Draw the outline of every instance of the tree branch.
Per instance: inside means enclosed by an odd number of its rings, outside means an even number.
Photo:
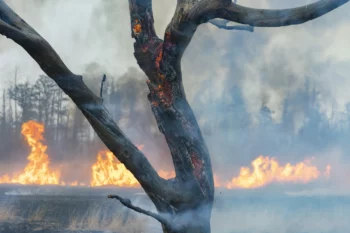
[[[200,0],[178,0],[176,9],[174,15],[165,32],[164,41],[160,40],[155,33],[153,23],[152,0],[129,0],[132,36],[135,40],[134,47],[135,51],[134,55],[140,67],[146,74],[148,78],[147,82],[150,92],[148,97],[160,131],[164,135],[172,155],[174,166],[176,173],[176,180],[174,184],[181,192],[183,199],[192,200],[187,202],[196,205],[204,199],[209,202],[213,197],[214,190],[210,158],[208,151],[193,112],[186,99],[182,82],[181,65],[181,57],[196,30],[197,25],[187,21],[186,17],[190,9]],[[162,211],[161,205],[156,206],[158,210]],[[204,198],[195,198],[196,195],[200,195]],[[171,200],[176,204],[179,200]],[[171,206],[165,205],[170,210]]]
[[[183,54],[197,29],[197,25],[187,20],[188,14],[192,8],[200,0],[178,0],[174,15],[166,29],[161,49],[157,50],[153,76],[148,75],[149,79],[148,84],[150,90],[149,99],[151,103],[152,110],[156,118],[160,132],[164,134],[167,143],[171,153],[176,173],[176,183],[180,183],[182,190],[190,193],[192,197],[196,196],[196,199],[192,201],[193,205],[199,205],[205,202],[209,203],[213,200],[214,189],[210,156],[194,114],[186,98],[182,81],[181,60]]]
[[[220,29],[231,30],[242,30],[252,32],[254,31],[254,27],[242,25],[228,26],[226,25],[231,21],[225,20],[212,19],[212,20],[207,21]]]
[[[225,19],[234,22],[248,25],[256,27],[277,27],[300,24],[317,18],[330,12],[348,2],[350,0],[320,0],[314,3],[294,8],[274,10],[266,9],[258,9],[246,7],[231,2],[231,0],[203,0],[194,6],[189,15],[189,19],[199,24],[204,23],[212,19],[217,18]]]
[[[108,198],[112,199],[116,199],[120,201],[123,205],[139,213],[144,214],[153,218],[160,222],[162,224],[163,224],[168,227],[171,227],[170,219],[168,218],[166,218],[158,214],[154,213],[150,211],[145,210],[132,204],[130,199],[123,198],[117,195],[109,195]]]
[[[73,74],[65,65],[59,56],[46,40],[41,37],[38,33],[23,20],[2,0],[0,0],[0,34],[1,34],[11,39],[25,49],[28,53],[39,65],[44,72],[57,83],[57,84],[73,101],[82,112],[103,142],[126,167],[132,173],[142,186],[146,192],[156,192],[173,197],[176,193],[169,182],[161,178],[140,150],[138,150],[115,123],[107,110],[103,104],[102,99],[98,97],[85,85],[81,76]]]
[[[148,77],[154,77],[156,62],[155,62],[158,58],[159,51],[160,51],[163,43],[161,39],[159,39],[155,32],[152,5],[152,0],[129,0],[129,4],[131,25],[131,36],[135,39],[134,48],[134,55],[140,67],[145,73]]]
[[[173,199],[168,202],[155,203],[159,212],[173,212],[174,206],[184,200],[188,203],[198,203],[199,199],[194,196],[197,194],[212,197],[213,189],[211,167],[209,155],[193,113],[185,97],[182,82],[180,62],[182,54],[193,34],[186,35],[178,24],[182,22],[181,17],[191,9],[192,5],[188,4],[189,0],[178,0],[178,4],[172,21],[166,30],[165,36],[163,41],[156,36],[153,24],[152,0],[129,0],[129,5],[131,21],[131,28],[132,36],[135,40],[134,47],[135,52],[134,55],[140,67],[148,77],[147,83],[150,91],[148,97],[160,131],[164,134],[172,155],[174,166],[176,173],[176,179],[173,183],[174,189],[181,190],[181,198]],[[156,196],[150,195],[152,201],[159,200]],[[200,160],[203,153],[206,161]],[[190,0],[194,3],[199,0]],[[197,174],[201,179],[196,178]]]
[[[102,80],[101,81],[100,93],[100,97],[103,101],[103,85],[106,80],[106,76],[104,73]]]

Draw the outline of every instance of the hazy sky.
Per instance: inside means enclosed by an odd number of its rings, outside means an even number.
[[[239,85],[242,90],[245,102],[253,120],[257,121],[257,114],[263,104],[275,112],[272,116],[276,122],[280,122],[283,110],[283,101],[289,96],[293,96],[299,89],[303,89],[306,77],[310,77],[311,84],[321,92],[319,96],[319,109],[334,125],[342,118],[342,114],[347,112],[346,106],[350,99],[350,94],[347,90],[347,63],[350,58],[349,47],[346,42],[350,34],[349,19],[345,16],[350,4],[346,5],[322,18],[303,25],[272,29],[257,29],[254,33],[219,30],[207,25],[201,26],[183,59],[185,86],[190,99],[197,83],[215,77],[215,84],[218,90],[213,97],[219,99],[222,95],[222,88],[226,80],[230,79],[231,83]],[[82,0],[32,0],[28,1],[16,0],[7,0],[8,4],[43,36],[50,42],[74,73],[83,73],[87,64],[97,62],[108,72],[117,76],[124,73],[131,66],[137,66],[133,53],[129,24],[128,1]],[[38,66],[25,51],[8,39],[0,37],[0,60],[2,85],[8,83],[16,65],[20,66],[20,80],[34,80],[41,71]],[[175,1],[169,0],[154,0],[154,7],[157,33],[162,37],[163,31],[172,15]],[[267,0],[263,1],[241,0],[240,4],[249,6],[270,8],[298,6],[313,1],[279,1]],[[296,112],[296,130],[303,125],[304,116],[302,112]]]
[[[319,136],[323,126],[327,125],[326,138],[342,137],[349,126],[350,80],[349,76],[350,54],[349,38],[350,34],[350,20],[348,16],[350,4],[347,4],[319,19],[302,25],[272,29],[256,28],[255,32],[231,31],[220,30],[210,25],[201,25],[183,58],[183,74],[186,93],[201,124],[216,118],[215,114],[225,114],[225,106],[217,113],[215,108],[233,95],[239,96],[241,107],[244,111],[249,122],[247,126],[228,140],[228,134],[233,132],[214,132],[214,136],[208,136],[207,141],[215,165],[225,167],[228,161],[245,163],[261,153],[270,153],[274,156],[295,155],[298,159],[320,154],[330,160],[347,155],[347,147],[336,138],[326,145],[322,140],[312,144],[307,141]],[[124,0],[5,0],[9,5],[44,37],[56,50],[70,69],[75,73],[83,73],[88,64],[95,62],[104,68],[105,72],[120,76],[132,66],[137,67],[133,52],[129,22],[128,1]],[[0,37],[0,76],[2,86],[10,84],[16,65],[20,67],[20,80],[35,80],[42,71],[23,49],[4,37]],[[153,0],[157,33],[161,37],[166,26],[172,16],[176,0]],[[314,1],[304,0],[291,1],[271,0],[239,0],[241,5],[259,8],[282,8],[299,6]],[[261,122],[261,110],[264,106],[271,111],[271,121],[267,124]],[[296,138],[293,145],[275,144],[275,137],[288,138]],[[311,91],[316,93],[313,102],[313,110],[308,109],[305,98]],[[309,126],[315,119],[315,113],[319,118],[316,126]],[[267,126],[274,129],[267,132]],[[234,87],[237,93],[231,93]],[[218,138],[222,139],[217,146]]]

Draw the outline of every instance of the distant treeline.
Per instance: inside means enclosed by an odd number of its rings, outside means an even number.
[[[49,77],[42,75],[33,83],[28,82],[18,83],[16,71],[13,83],[8,88],[3,90],[2,97],[2,109],[0,117],[0,161],[4,162],[8,160],[14,161],[19,158],[23,159],[23,151],[28,149],[21,135],[21,125],[28,120],[35,120],[44,124],[45,128],[45,138],[46,142],[49,146],[49,152],[53,150],[54,158],[50,155],[50,158],[54,160],[70,160],[82,158],[83,155],[86,160],[90,157],[94,159],[98,150],[104,147],[80,111],[71,101]],[[117,78],[107,75],[107,80],[104,84],[103,89],[103,97],[105,104],[114,118],[121,127],[127,131],[131,128],[135,130],[144,136],[148,136],[157,134],[155,122],[149,108],[149,104],[146,97],[147,93],[147,88],[144,77],[135,69],[130,69],[126,75]],[[100,91],[102,75],[96,77],[84,76],[85,83],[98,95]],[[128,132],[138,140],[137,135],[132,135],[134,132]]]
[[[262,104],[258,119],[258,124],[254,124],[251,115],[248,111],[240,88],[227,79],[222,91],[213,88],[215,80],[200,80],[194,85],[185,87],[188,94],[193,97],[189,100],[210,150],[216,156],[212,156],[214,164],[225,164],[232,160],[247,164],[258,155],[276,155],[289,157],[298,161],[303,154],[311,154],[333,145],[341,143],[347,146],[347,141],[350,136],[350,116],[346,115],[338,124],[332,125],[325,115],[319,112],[320,105],[317,101],[319,93],[306,82],[304,90],[293,97],[284,99],[283,112],[280,122],[275,122],[273,118],[274,112]],[[81,113],[71,101],[57,86],[51,79],[45,76],[39,76],[35,82],[17,82],[17,76],[15,71],[14,76],[8,78],[13,82],[3,91],[0,118],[0,162],[17,161],[27,154],[22,151],[29,150],[20,133],[23,122],[34,120],[41,122],[45,125],[45,137],[51,160],[70,162],[74,160],[94,160],[98,150],[105,148]],[[156,163],[171,164],[170,153],[163,136],[159,132],[147,98],[148,91],[145,75],[135,68],[130,68],[124,75],[117,77],[107,74],[107,79],[103,88],[103,100],[107,108],[118,125],[135,144],[145,144],[145,150]],[[101,82],[103,75],[98,65],[92,64],[86,68],[86,73],[83,77],[86,84],[96,95],[100,95]]]

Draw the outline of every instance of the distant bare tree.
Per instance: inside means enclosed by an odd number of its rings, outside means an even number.
[[[21,117],[20,121],[23,122],[27,121],[31,119],[36,118],[36,112],[35,91],[33,87],[27,82],[23,84],[19,84],[10,88],[8,92],[10,99],[14,100],[15,104],[15,106],[19,106],[21,110]],[[17,122],[17,119],[14,120]]]

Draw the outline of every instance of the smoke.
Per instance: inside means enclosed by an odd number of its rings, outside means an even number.
[[[7,0],[6,2],[27,22],[37,30],[53,47],[60,55],[62,59],[73,72],[78,73],[83,73],[87,64],[93,63],[97,63],[103,66],[104,72],[112,74],[116,76],[123,74],[132,66],[137,67],[136,61],[133,56],[133,44],[129,27],[130,19],[127,1],[114,1],[92,0],[87,5],[85,0],[68,1],[42,0],[29,1],[24,2],[20,0]],[[1,74],[3,80],[9,80],[8,76],[12,75],[15,64],[21,67],[20,79],[24,80],[28,79],[33,80],[42,72],[38,66],[28,54],[16,44],[4,37],[0,37],[0,61],[2,73]],[[168,21],[170,20],[174,6],[174,2],[168,1],[155,0],[154,3],[157,19],[155,23],[156,28],[161,37]],[[169,3],[173,7],[168,7]]]
[[[349,47],[346,39],[350,33],[349,20],[345,17],[350,7],[346,5],[314,21],[301,25],[272,29],[256,28],[254,32],[220,30],[211,25],[201,25],[185,53],[182,64],[185,89],[190,103],[194,110],[212,156],[214,170],[232,176],[232,170],[237,174],[240,166],[248,166],[252,160],[261,154],[276,157],[283,162],[298,162],[307,157],[317,156],[327,161],[333,161],[333,148],[337,148],[344,162],[348,160],[346,152],[348,148],[345,138],[349,136],[349,113],[348,108],[350,100],[347,64],[350,59]],[[139,69],[133,56],[133,41],[130,35],[128,1],[115,1],[93,0],[88,3],[82,0],[68,1],[41,0],[33,1],[7,0],[9,4],[51,44],[72,71],[83,75],[88,86],[98,94],[102,75],[107,73],[107,84],[111,77],[117,77],[118,87],[122,92],[119,103],[110,103],[106,100],[107,107],[118,122],[117,123],[136,144],[146,144],[145,149],[146,153],[157,166],[171,165],[169,152],[163,138],[158,131],[146,97],[148,91],[145,82],[145,78]],[[42,72],[37,65],[25,51],[8,39],[0,36],[0,62],[2,85],[7,85],[11,82],[15,66],[20,65],[19,81],[34,81]],[[169,0],[154,0],[155,27],[158,35],[162,37],[165,28],[172,16],[176,2]],[[261,8],[282,8],[293,7],[312,2],[311,0],[286,1],[268,0],[261,1],[241,0],[240,4],[247,6]],[[115,113],[115,108],[122,108],[124,117],[120,118]]]
[[[209,24],[201,26],[185,54],[183,66],[185,88],[205,135],[216,171],[228,170],[237,172],[239,166],[248,165],[252,159],[261,154],[274,156],[283,161],[296,161],[306,157],[325,155],[332,162],[332,148],[338,148],[342,153],[346,162],[348,147],[344,141],[349,131],[349,99],[347,88],[349,84],[348,71],[345,64],[349,63],[349,47],[344,40],[349,34],[349,21],[344,17],[349,6],[347,5],[321,18],[303,25],[272,29],[256,28],[254,33],[219,30]],[[239,4],[261,8],[283,8],[296,6],[312,2],[307,1],[283,2],[279,1],[240,1]]]
[[[343,199],[336,202],[337,198],[323,198],[319,199],[305,198],[278,198],[274,200],[270,198],[252,198],[249,202],[242,199],[235,201],[226,200],[225,202],[228,207],[223,209],[216,208],[213,212],[211,222],[212,228],[212,232],[229,233],[243,232],[256,233],[260,232],[281,233],[304,232],[312,233],[323,232],[331,233],[332,232],[343,232],[350,229],[345,216],[349,213],[349,201]],[[332,202],[332,205],[326,203],[328,201]]]

